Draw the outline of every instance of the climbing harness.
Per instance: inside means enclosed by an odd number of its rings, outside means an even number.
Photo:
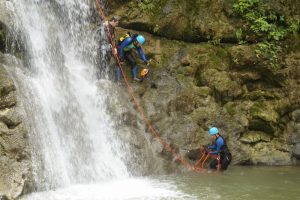
[[[187,167],[190,170],[194,170],[192,171],[197,172],[192,165],[188,162],[171,147],[171,145],[164,141],[160,136],[160,135],[152,125],[149,120],[144,113],[134,94],[134,92],[127,79],[118,56],[115,52],[114,54],[113,54],[116,59],[120,70],[124,79],[127,89],[128,92],[137,110],[143,119],[144,122],[148,129],[153,135],[168,151],[172,153],[175,158],[183,165]],[[99,0],[95,0],[98,8],[99,12],[103,19],[106,19],[106,17],[99,2]],[[110,29],[107,29],[109,40],[112,46],[112,49],[116,48],[115,44],[112,38],[112,36],[109,30]]]
[[[209,157],[213,159],[216,159],[217,161],[217,172],[221,171],[220,170],[221,165],[220,164],[220,155],[212,155],[208,153],[207,149],[203,146],[199,148],[199,149],[201,156],[199,160],[194,164],[194,171],[199,172],[201,170],[203,172],[207,171],[206,170],[205,166],[206,162],[207,161]],[[200,169],[198,166],[200,163]]]

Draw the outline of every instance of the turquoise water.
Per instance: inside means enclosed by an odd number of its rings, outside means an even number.
[[[195,197],[195,199],[211,199],[234,200],[264,200],[269,199],[273,200],[292,199],[300,199],[300,167],[230,167],[227,171],[218,174],[209,172],[196,174],[192,173],[177,175],[165,176],[164,178],[160,177],[160,179],[168,180],[171,182],[175,182],[178,190]]]
[[[300,199],[300,167],[230,167],[226,172],[218,173],[207,172],[203,173],[190,173],[156,176],[134,178],[108,181],[100,183],[85,185],[75,185],[51,191],[46,191],[38,193],[34,193],[26,196],[21,199],[28,200],[101,200],[105,199],[114,200],[142,200],[140,199],[149,200],[216,200],[220,199],[225,200],[295,200]]]

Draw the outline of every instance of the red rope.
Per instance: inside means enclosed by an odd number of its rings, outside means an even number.
[[[109,35],[109,40],[112,46],[112,52],[118,63],[118,66],[121,72],[127,87],[127,90],[133,101],[138,111],[142,117],[144,122],[148,127],[150,131],[166,149],[173,154],[174,157],[190,170],[196,171],[192,165],[185,160],[166,142],[160,137],[160,135],[154,128],[151,124],[149,120],[144,113],[142,109],[134,95],[134,92],[127,79],[125,73],[123,69],[120,61],[117,54],[115,53],[114,49],[116,48],[112,36],[108,27],[107,26],[108,37]],[[98,0],[95,0],[98,8],[99,12],[103,19],[106,19],[105,15],[100,4]]]

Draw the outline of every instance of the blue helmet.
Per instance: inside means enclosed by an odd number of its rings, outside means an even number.
[[[145,41],[145,39],[142,35],[138,35],[136,38],[136,39],[140,45],[143,45]]]
[[[218,134],[219,132],[218,128],[214,127],[213,127],[209,129],[209,134],[212,135]]]

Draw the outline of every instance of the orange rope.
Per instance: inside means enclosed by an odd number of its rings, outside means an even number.
[[[149,120],[145,115],[142,109],[134,95],[134,92],[127,79],[117,54],[114,52],[115,46],[113,39],[108,27],[107,26],[107,30],[110,42],[112,46],[112,52],[118,63],[118,66],[121,72],[127,87],[127,90],[131,97],[139,112],[142,117],[144,122],[148,127],[150,131],[166,149],[173,154],[174,157],[190,170],[196,171],[192,165],[185,160],[166,142],[161,138],[159,134],[154,128],[151,124]],[[98,0],[95,0],[98,8],[99,12],[103,19],[106,19],[105,15],[100,4]]]

